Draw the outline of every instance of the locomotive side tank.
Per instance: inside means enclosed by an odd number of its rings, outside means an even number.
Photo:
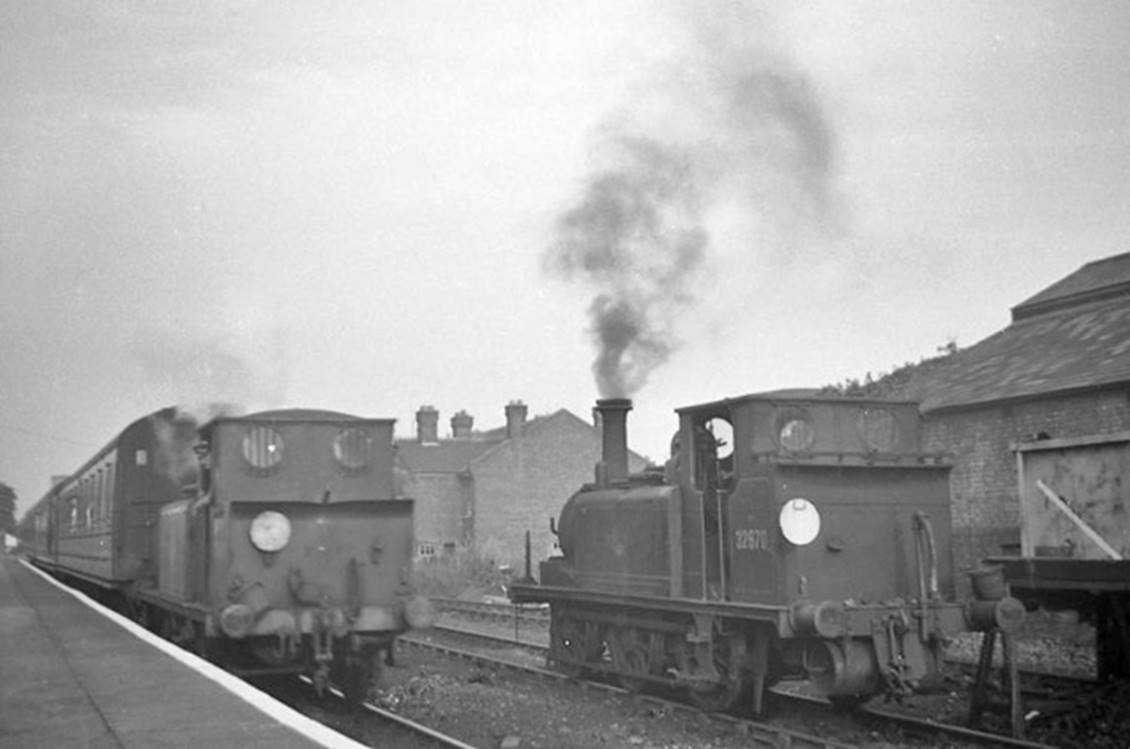
[[[816,397],[786,392],[744,396],[681,409],[671,457],[662,470],[627,475],[626,418],[631,402],[620,398],[598,401],[605,449],[594,480],[565,503],[557,528],[562,554],[541,564],[540,583],[529,580],[511,586],[515,602],[548,602],[551,607],[551,660],[567,671],[607,671],[632,688],[663,682],[684,685],[694,701],[709,709],[728,709],[751,690],[754,709],[761,710],[764,687],[783,677],[808,678],[829,698],[846,703],[926,685],[936,678],[945,637],[972,628],[1016,627],[1024,612],[1017,601],[1001,596],[964,605],[953,602],[947,462],[944,457],[920,452],[916,403]]]

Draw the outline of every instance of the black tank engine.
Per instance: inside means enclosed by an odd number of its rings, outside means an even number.
[[[915,403],[822,397],[788,391],[744,396],[678,409],[679,425],[666,466],[634,476],[627,473],[626,398],[597,401],[603,432],[603,453],[594,479],[568,500],[555,527],[562,554],[540,564],[540,581],[522,580],[510,588],[515,602],[548,602],[551,609],[551,660],[560,670],[610,673],[631,689],[660,683],[685,687],[692,700],[708,710],[727,709],[748,698],[760,713],[765,687],[783,678],[808,678],[831,700],[854,704],[884,692],[901,692],[924,686],[937,678],[945,638],[968,629],[1015,628],[1023,618],[1023,606],[1000,591],[967,603],[954,602],[948,464],[944,456],[920,451],[918,407]]]

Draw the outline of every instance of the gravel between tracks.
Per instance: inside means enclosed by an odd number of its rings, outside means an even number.
[[[1094,675],[1094,629],[1062,615],[1037,612],[1030,615],[1018,637],[1018,662],[1021,667],[1079,676]],[[875,706],[935,720],[962,724],[968,712],[968,677],[955,673],[946,681],[950,688],[943,692],[930,695],[917,695],[901,704],[883,704],[882,700],[875,700]],[[445,614],[440,618],[443,622],[504,636],[513,636],[513,625],[504,622],[470,621],[455,615]],[[947,650],[950,656],[972,662],[976,661],[980,643],[980,635],[965,635],[955,639]],[[856,742],[862,745],[885,746],[883,740],[876,736],[860,736],[856,734],[850,739],[845,736],[840,740]],[[544,628],[522,626],[522,634],[536,640],[545,638]],[[533,665],[542,665],[539,657],[524,653],[523,657]],[[993,725],[1001,716],[986,714],[986,722]],[[999,663],[1000,652],[998,645],[997,658]]]
[[[679,747],[742,747],[739,737],[666,710],[660,710],[628,697],[517,674],[412,649],[400,649],[399,666],[388,670],[377,700],[379,705],[480,747],[630,747],[675,749]]]
[[[730,727],[637,697],[555,680],[546,680],[436,655],[414,648],[401,648],[398,667],[387,671],[378,704],[483,748],[506,746],[571,749],[575,747],[739,747],[748,749],[751,740]],[[884,734],[864,728],[854,719],[817,710],[806,715],[782,715],[772,720],[775,725],[799,732],[820,735],[867,749],[889,749],[893,747],[967,747],[972,745],[956,741],[907,739],[896,728]],[[520,649],[491,650],[493,657],[541,666],[541,657]]]

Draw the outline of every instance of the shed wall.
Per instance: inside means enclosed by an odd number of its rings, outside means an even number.
[[[1031,439],[1042,432],[1053,438],[1066,438],[1130,430],[1130,389],[1117,388],[1070,396],[1050,397],[1008,404],[994,404],[960,411],[927,413],[924,425],[924,450],[952,452],[955,464],[950,479],[954,527],[954,559],[959,593],[968,591],[967,581],[960,571],[973,568],[983,557],[1000,554],[1003,547],[1019,547],[1020,525],[1016,455],[1009,446],[1014,442]]]

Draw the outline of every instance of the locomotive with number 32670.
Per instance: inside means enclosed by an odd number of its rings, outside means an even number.
[[[858,703],[883,692],[903,692],[937,680],[943,643],[950,636],[967,630],[1012,629],[1024,618],[1020,602],[1003,595],[960,603],[954,601],[947,459],[919,450],[919,413],[915,403],[822,397],[808,391],[783,391],[735,398],[679,409],[679,426],[666,467],[630,476],[627,471],[626,399],[602,399],[595,407],[603,428],[603,453],[594,480],[566,502],[555,528],[562,554],[541,563],[539,581],[528,578],[510,586],[513,601],[549,603],[551,611],[551,662],[569,672],[605,672],[632,689],[663,684],[685,688],[692,701],[707,710],[728,710],[744,700],[761,713],[766,688],[782,678],[807,678],[833,702]]]

